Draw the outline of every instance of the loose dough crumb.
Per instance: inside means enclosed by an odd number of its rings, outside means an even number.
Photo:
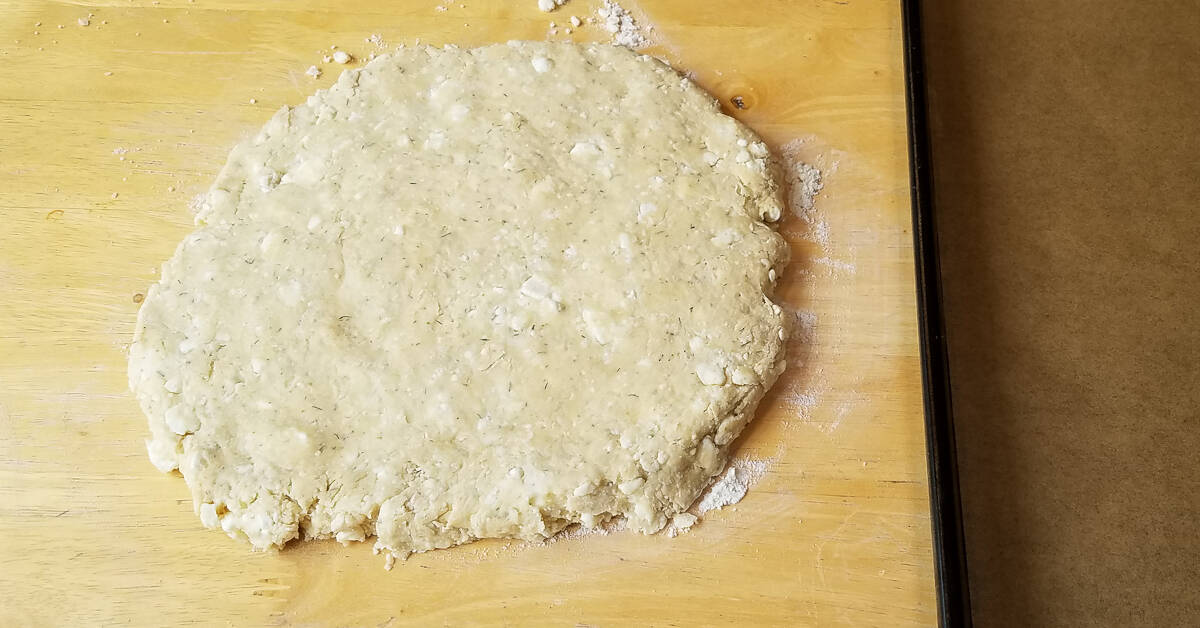
[[[698,521],[698,516],[686,512],[677,514],[672,519],[671,525],[668,531],[668,536],[673,537],[680,533],[689,531],[694,524]]]

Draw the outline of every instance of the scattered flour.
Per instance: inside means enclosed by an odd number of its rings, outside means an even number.
[[[829,224],[823,220],[815,220],[811,225],[811,234],[814,241],[821,245],[823,249],[827,249],[830,243]]]
[[[819,389],[807,391],[796,391],[786,397],[786,401],[793,409],[797,411],[801,419],[806,421],[811,418],[811,411],[819,405],[823,391]]]
[[[816,264],[828,267],[830,272],[839,271],[853,274],[856,270],[856,266],[854,263],[837,260],[825,256],[811,260]]]
[[[675,515],[663,532],[671,538],[688,531],[700,520],[700,516],[709,511],[718,509],[738,503],[747,493],[749,489],[763,477],[775,459],[757,459],[745,457],[736,457],[731,460],[724,473],[719,476],[689,511]],[[625,530],[627,524],[623,518],[614,518],[593,528],[586,528],[580,525],[573,525],[556,535],[545,540],[544,544],[594,535],[607,535]]]
[[[779,152],[788,195],[787,202],[792,212],[804,225],[803,239],[818,245],[821,252],[827,255],[811,260],[812,264],[824,266],[829,276],[836,271],[853,271],[853,264],[837,261],[827,257],[832,248],[829,223],[823,218],[815,200],[824,187],[824,173],[816,166],[805,160],[812,157],[812,150],[806,144],[808,138],[797,138],[784,145]],[[802,383],[792,378],[780,383],[781,394],[779,398],[801,423],[808,423],[828,389],[828,383],[818,368]],[[814,311],[793,309],[793,323],[790,336],[788,362],[806,369],[818,344],[818,317]],[[818,155],[815,163],[824,164],[824,159]],[[835,163],[829,171],[837,170]]]
[[[795,324],[792,330],[792,338],[796,341],[805,344],[811,344],[816,338],[817,315],[813,312],[804,310],[798,310],[794,312]]]
[[[738,503],[746,494],[749,488],[759,480],[766,472],[773,460],[767,460],[744,458],[735,458],[730,463],[726,470],[708,489],[702,496],[694,508],[697,513],[701,515],[709,511],[718,509]]]
[[[628,11],[612,0],[604,0],[603,5],[597,9],[596,13],[603,28],[610,33],[615,44],[637,50],[652,44],[645,34],[653,30],[653,26],[643,29]]]
[[[311,65],[304,73],[309,76],[313,79],[316,79],[320,77],[322,73],[321,69],[314,65]]]
[[[788,194],[787,202],[792,211],[805,225],[804,239],[817,244],[825,255],[812,259],[813,264],[824,267],[824,272],[828,277],[838,273],[854,274],[857,270],[854,263],[830,258],[832,250],[829,224],[821,215],[816,205],[816,197],[824,188],[826,174],[837,171],[840,161],[829,164],[823,156],[818,157],[817,163],[828,167],[825,172],[804,160],[806,138],[797,138],[784,145],[780,152],[782,159]]]
[[[807,377],[784,379],[778,385],[780,392],[778,399],[800,423],[808,423],[812,418],[812,412],[822,403],[822,398],[829,388],[828,383],[821,369],[810,365],[813,361],[814,353],[834,339],[823,332],[818,342],[818,331],[823,329],[815,312],[784,305],[791,312],[792,322],[788,344],[787,360],[789,365],[794,364],[803,369],[812,369]],[[785,426],[794,427],[793,423],[785,420]],[[838,330],[831,328],[830,332],[836,334]]]
[[[781,149],[788,193],[788,203],[794,213],[807,223],[813,224],[816,219],[814,214],[815,198],[824,186],[822,172],[814,166],[804,162],[801,156],[803,150],[804,138],[798,138],[787,143]],[[827,226],[825,230],[827,237]]]
[[[565,540],[594,535],[608,535],[614,532],[619,532],[626,529],[626,520],[622,517],[617,517],[599,524],[591,529],[578,524],[573,525],[567,528],[558,534],[548,538],[543,543],[550,544],[555,543],[560,540]]]
[[[703,496],[697,506],[697,511],[703,514],[711,510],[719,509],[738,502],[747,494],[748,487],[743,479],[739,477],[737,467],[730,466],[718,479]]]
[[[560,6],[564,5],[567,0],[537,0],[537,6],[540,11],[547,12],[551,12]]]
[[[201,193],[194,196],[189,200],[188,205],[189,212],[194,216],[200,213],[205,207],[208,202],[208,197],[207,193]]]

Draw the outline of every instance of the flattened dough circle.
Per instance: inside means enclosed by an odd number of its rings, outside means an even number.
[[[688,507],[725,463],[725,451],[782,369],[782,311],[769,300],[774,273],[786,259],[786,243],[764,222],[779,219],[781,203],[766,148],[750,131],[720,112],[713,100],[663,63],[619,47],[517,42],[474,49],[407,48],[377,59],[296,107],[282,109],[252,138],[234,148],[197,217],[198,228],[182,242],[143,302],[128,365],[131,386],[150,421],[149,457],[162,471],[181,470],[203,523],[267,549],[296,538],[377,539],[377,548],[401,555],[492,537],[544,538],[577,521],[588,527],[622,515],[633,529],[650,534]]]

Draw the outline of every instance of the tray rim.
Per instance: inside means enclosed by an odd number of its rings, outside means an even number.
[[[972,622],[954,432],[950,376],[946,339],[933,193],[932,156],[928,128],[928,110],[921,22],[921,0],[901,0],[912,216],[923,399],[937,601],[937,616],[941,626],[970,626]]]

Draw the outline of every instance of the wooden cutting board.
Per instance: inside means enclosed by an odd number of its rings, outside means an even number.
[[[341,67],[320,62],[334,44],[362,59],[378,48],[364,39],[377,32],[388,45],[451,42],[466,46],[517,38],[603,40],[609,35],[590,24],[565,34],[570,15],[595,15],[596,1],[572,0],[551,15],[536,11],[536,0],[425,2],[236,2],[232,0],[116,0],[76,3],[0,0],[0,538],[0,625],[186,624],[411,625],[928,625],[934,623],[935,594],[923,428],[908,184],[899,3],[856,0],[626,1],[658,43],[649,50],[687,72],[776,148],[802,137],[798,152],[827,171],[813,225],[791,215],[781,224],[795,254],[778,293],[800,322],[789,350],[789,369],[737,447],[766,472],[739,505],[708,513],[692,532],[672,538],[616,533],[534,544],[494,541],[416,556],[387,573],[367,545],[306,544],[275,553],[252,553],[246,545],[200,527],[182,478],[155,472],[144,453],[145,420],[125,386],[125,354],[141,296],[191,225],[188,200],[207,187],[234,142],[256,131],[274,110],[332,82]],[[313,63],[326,69],[317,81],[303,74]]]

